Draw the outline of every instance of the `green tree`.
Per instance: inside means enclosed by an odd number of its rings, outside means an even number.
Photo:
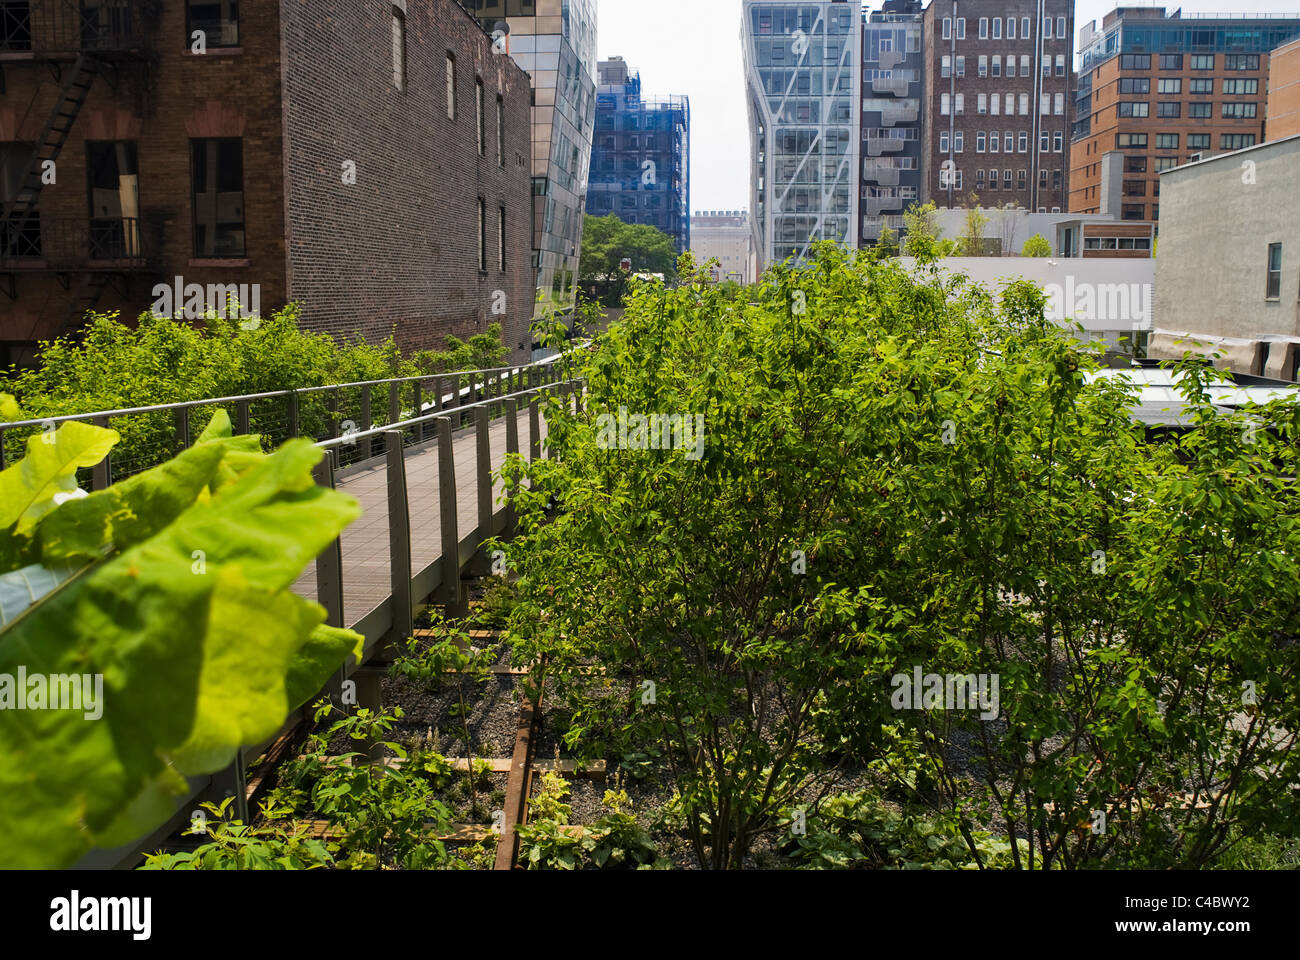
[[[968,197],[964,229],[960,248],[962,255],[970,257],[984,256],[984,228],[991,220],[978,207],[979,197],[973,193]]]
[[[1052,256],[1052,250],[1050,242],[1041,234],[1035,234],[1026,241],[1022,249],[1022,256],[1037,258],[1046,258]]]
[[[882,229],[881,233],[875,245],[875,248],[880,256],[887,257],[897,256],[899,252],[898,234],[886,224]]]
[[[609,302],[605,305],[619,305],[626,291],[627,277],[620,267],[622,259],[631,259],[633,273],[662,273],[668,282],[675,278],[677,255],[673,240],[669,235],[652,226],[625,223],[613,214],[598,218],[587,215],[584,221],[583,245],[580,261],[580,281],[585,285],[599,283],[607,286]]]

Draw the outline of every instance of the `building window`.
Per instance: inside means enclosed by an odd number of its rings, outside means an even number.
[[[478,232],[477,236],[478,246],[479,270],[486,273],[487,267],[486,224],[486,202],[481,196],[478,200]]]
[[[1177,157],[1157,157],[1155,160],[1155,172],[1160,173],[1173,168],[1179,165]]]
[[[1257,95],[1259,82],[1258,79],[1224,79],[1223,84],[1223,93],[1226,95]]]
[[[1211,134],[1193,134],[1189,133],[1187,136],[1187,146],[1189,150],[1206,150],[1210,149],[1211,143]],[[1174,148],[1177,148],[1177,135],[1174,135]]]
[[[1002,61],[1000,56],[993,56],[991,62],[991,76],[996,77],[1000,77],[1002,74]]]
[[[1067,39],[1066,22],[1066,17],[1057,17],[1057,35],[1058,39]]]
[[[504,103],[502,95],[496,96],[496,128],[497,158],[499,167],[505,168],[504,129],[505,124],[504,115]]]
[[[954,100],[954,111],[955,115],[964,115],[964,93],[956,93]]]
[[[1145,205],[1141,204],[1134,205],[1124,204],[1122,207],[1122,219],[1127,220],[1143,220],[1145,213]]]
[[[942,131],[939,135],[939,152],[942,154],[946,154],[950,152],[950,135],[948,131]]]
[[[1129,155],[1125,157],[1125,172],[1132,173],[1145,173],[1147,170],[1147,160],[1146,156]]]
[[[986,152],[987,148],[987,136],[985,132],[980,131],[976,133],[976,152],[981,154]]]
[[[952,34],[952,22],[951,18],[943,18],[942,23],[942,35],[943,39],[950,39]]]
[[[1052,74],[1052,57],[1046,54],[1042,56],[1041,66],[1042,77],[1050,77]]]
[[[957,18],[957,39],[961,40],[966,38],[966,22],[965,18]]]
[[[1050,115],[1051,109],[1051,94],[1046,92],[1041,94],[1040,99],[1040,115]]]
[[[989,153],[996,153],[1000,152],[1000,132],[994,131],[989,134]]]
[[[1120,70],[1149,70],[1151,66],[1151,58],[1149,54],[1126,54],[1121,56],[1120,61]]]
[[[981,55],[978,59],[978,77],[986,77],[988,74],[988,55]]]
[[[1190,69],[1194,71],[1213,71],[1215,64],[1215,54],[1201,55],[1190,55]]]
[[[1145,197],[1147,192],[1145,180],[1125,180],[1123,183],[1123,192],[1124,196],[1137,197]]]
[[[1024,153],[1028,152],[1028,132],[1023,131],[1018,134],[1018,150],[1020,153]]]
[[[406,30],[404,13],[394,5],[392,12],[392,48],[393,82],[396,89],[400,92],[405,90],[406,80]]]
[[[1149,116],[1149,103],[1144,101],[1138,101],[1134,102],[1122,102],[1118,103],[1118,117],[1133,117],[1144,118]]]
[[[978,35],[979,39],[988,39],[988,17],[981,17],[978,21]]]
[[[1157,117],[1162,118],[1177,118],[1181,116],[1181,102],[1159,102],[1157,105]]]
[[[1008,190],[1012,189],[1012,176],[1013,172],[1011,168],[1006,168],[1003,172],[1003,189]]]
[[[992,38],[996,40],[1002,38],[1002,22],[1001,18],[994,18],[992,22],[993,31]]]
[[[1004,152],[1009,153],[1014,152],[1014,132],[1009,130],[1004,133]]]
[[[992,168],[989,172],[990,179],[989,182],[989,190],[999,190],[999,179],[998,170]]]
[[[1044,131],[1040,133],[1040,153],[1046,153],[1050,151],[1050,136],[1048,132]]]
[[[191,191],[193,203],[194,256],[200,258],[236,258],[245,256],[246,251],[243,185],[242,140],[238,138],[191,139]]]
[[[1012,40],[1016,39],[1016,18],[1012,17],[1008,17],[1006,27],[1006,37],[1008,40]]]
[[[1255,134],[1222,134],[1220,140],[1220,149],[1225,150],[1235,150],[1244,149],[1255,145],[1256,139]]]
[[[1048,183],[1048,172],[1046,168],[1040,168],[1039,187],[1045,189]],[[1045,212],[1041,207],[1039,212]]]
[[[1162,78],[1158,80],[1158,93],[1162,95],[1176,95],[1181,93],[1181,88],[1182,82],[1181,78]]]
[[[1049,17],[1044,19],[1043,24],[1043,39],[1052,39],[1052,35],[1053,23],[1052,18]]]
[[[1031,35],[1031,21],[1029,17],[1023,17],[1021,23],[1021,35],[1022,39],[1029,39]]]
[[[1282,247],[1281,243],[1268,244],[1266,295],[1266,299],[1280,299],[1281,285]]]
[[[1211,95],[1213,92],[1213,79],[1189,79],[1189,93],[1195,95]]]
[[[456,120],[456,85],[455,72],[456,62],[453,54],[448,53],[446,57],[445,74],[446,100],[446,115],[449,120]]]
[[[983,93],[979,93],[977,96],[977,115],[987,115],[987,94]]]
[[[481,79],[476,78],[475,89],[476,132],[478,152],[480,156],[485,156],[486,147],[485,138],[484,95],[484,87]]]
[[[1063,152],[1063,132],[1058,131],[1053,134],[1053,153],[1059,153]]]
[[[1064,94],[1060,93],[1054,94],[1053,113],[1057,116],[1064,116]]]
[[[1118,91],[1121,95],[1146,94],[1150,94],[1150,82],[1149,78],[1122,78],[1119,80]]]
[[[1212,117],[1212,103],[1192,103],[1188,104],[1188,114],[1189,118],[1208,119]]]
[[[1183,66],[1183,54],[1163,54],[1159,56],[1158,65],[1160,70],[1181,70]]]
[[[1030,76],[1030,58],[1028,54],[1020,56],[1020,74],[1022,77],[1026,77]],[[1008,75],[1011,76],[1010,65],[1009,65]],[[1008,60],[1013,60],[1014,58],[1009,57]]]
[[[941,77],[946,78],[950,78],[952,70],[951,56],[945,54],[941,59]]]
[[[1221,119],[1252,119],[1257,117],[1257,103],[1221,103]]]
[[[983,169],[976,169],[976,178],[975,185],[977,190],[983,190],[985,187],[985,173]]]
[[[186,47],[192,43],[194,31],[202,31],[206,48],[221,48],[238,47],[240,42],[238,6],[237,0],[187,0]],[[26,3],[21,4],[3,3],[0,8],[27,7]],[[8,19],[8,11],[0,10],[0,17]]]
[[[1260,58],[1258,54],[1244,55],[1236,55],[1230,54],[1225,56],[1225,60],[1224,69],[1230,71],[1254,71],[1260,69]]]
[[[135,141],[87,141],[86,146],[90,215],[89,253],[93,260],[141,256],[139,237],[138,150]]]
[[[1024,168],[1017,170],[1017,190],[1025,190],[1027,185],[1027,172]]]
[[[1019,97],[1019,112],[1021,116],[1028,116],[1030,112],[1030,95],[1027,93],[1022,93]]]
[[[965,77],[965,57],[959,54],[956,58],[956,70],[955,72],[957,77]]]
[[[950,115],[950,107],[951,101],[949,93],[941,93],[941,106],[940,111],[941,115]]]
[[[1058,77],[1065,77],[1065,59],[1064,55],[1057,55],[1055,61],[1055,75]]]
[[[1146,148],[1148,145],[1148,135],[1145,133],[1121,133],[1117,135],[1116,148]]]
[[[498,262],[500,271],[505,273],[506,267],[506,210],[504,206],[500,206],[498,210]]]
[[[960,153],[964,152],[964,131],[960,130],[954,131],[953,142],[953,153]]]

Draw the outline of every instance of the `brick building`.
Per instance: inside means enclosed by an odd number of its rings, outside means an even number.
[[[1119,212],[1124,219],[1159,221],[1160,173],[1195,159],[1251,146],[1263,141],[1270,49],[1300,34],[1300,20],[1275,15],[1166,13],[1165,8],[1120,8],[1106,15],[1099,31],[1092,22],[1082,30],[1080,45],[1082,57],[1074,124],[1069,210],[1090,214],[1102,210],[1110,177],[1105,156],[1115,150],[1123,153]]]
[[[157,282],[256,287],[263,311],[299,300],[305,327],[341,336],[396,337],[404,350],[441,347],[447,334],[467,338],[499,320],[513,357],[527,357],[532,300],[529,78],[454,0],[360,4],[347,0],[284,1],[33,0],[0,4],[0,202],[0,362],[32,362],[34,342],[76,330],[85,309],[120,310],[128,318],[149,310]]]
[[[1068,106],[1072,103],[1074,0],[933,0],[924,12],[923,42],[927,128],[922,160],[922,201],[932,200],[940,207],[963,207],[973,191],[984,205],[1013,204],[1034,211],[1066,210],[1070,144]]]
[[[1275,49],[1270,53],[1266,129],[1265,140],[1270,141],[1282,139],[1300,134],[1300,39],[1296,39]]]

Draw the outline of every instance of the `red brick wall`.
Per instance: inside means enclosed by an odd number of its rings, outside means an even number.
[[[391,4],[322,0],[311,4],[287,2],[284,9],[286,117],[290,295],[303,303],[305,322],[313,328],[381,340],[394,329],[403,348],[439,348],[449,333],[465,339],[500,320],[505,342],[517,359],[527,356],[532,303],[530,90],[527,76],[508,56],[494,55],[489,39],[452,0],[433,0],[408,4],[405,91],[393,84]],[[481,195],[487,204],[488,270],[480,273],[477,243],[477,200]],[[447,119],[444,66],[449,50],[456,58],[457,118]],[[478,154],[474,94],[476,76],[484,81],[485,156]],[[496,96],[501,93],[506,111],[505,168],[498,167],[496,144]],[[507,210],[506,271],[497,266],[498,207]],[[342,161],[356,162],[356,184],[343,184]],[[493,295],[504,291],[506,314],[493,316]]]

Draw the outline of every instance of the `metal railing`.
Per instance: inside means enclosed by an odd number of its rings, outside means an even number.
[[[71,55],[80,52],[91,52],[103,55],[134,52],[145,46],[147,21],[140,0],[32,0],[30,4],[2,3],[0,14],[0,53],[19,53]]]
[[[36,212],[25,216],[16,214],[0,221],[0,269],[29,270],[66,270],[97,268],[125,271],[148,269],[148,245],[139,218],[103,218],[49,217]]]

